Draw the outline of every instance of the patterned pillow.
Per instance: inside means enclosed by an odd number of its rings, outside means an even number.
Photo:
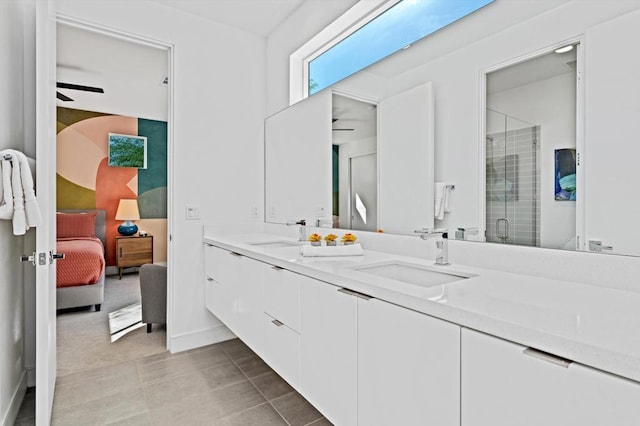
[[[96,212],[89,212],[85,213],[57,213],[56,218],[57,238],[95,237],[96,233],[95,230]]]

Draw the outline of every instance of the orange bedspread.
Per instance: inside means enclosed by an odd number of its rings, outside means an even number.
[[[99,280],[105,267],[104,250],[102,242],[97,238],[86,237],[84,238],[62,238],[57,240],[56,249],[57,253],[64,253],[66,258],[57,260],[57,287],[64,287],[94,284]]]

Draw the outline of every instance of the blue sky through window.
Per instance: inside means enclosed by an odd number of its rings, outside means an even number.
[[[309,95],[317,92],[434,32],[494,1],[495,0],[402,0],[367,24],[320,55],[309,63]]]

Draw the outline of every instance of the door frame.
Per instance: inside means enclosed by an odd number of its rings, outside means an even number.
[[[53,1],[36,2],[37,41],[36,60],[45,64],[37,67],[36,86],[36,95],[44,99],[37,103],[39,118],[50,114],[49,122],[36,122],[37,140],[49,140],[55,153],[55,92],[54,88],[56,51],[55,46],[55,30],[58,23],[73,25],[91,31],[95,31],[116,37],[166,50],[168,57],[167,75],[171,83],[174,75],[174,48],[172,44],[127,33],[111,28],[103,27],[74,18],[67,17],[55,13]],[[36,320],[36,425],[48,425],[51,419],[56,378],[55,275],[55,267],[36,267],[36,274],[53,274],[53,279],[48,279],[48,294],[36,291],[36,312],[45,304],[53,310],[53,318]],[[174,85],[169,83],[167,102],[167,262],[167,349],[171,350],[170,345],[173,328],[172,308],[173,304],[173,247],[171,243],[173,230],[173,212],[174,146]],[[55,185],[53,189],[45,188],[39,195],[47,206],[52,202],[53,210],[42,209],[47,216],[43,218],[43,226],[40,233],[55,235],[55,217],[48,214],[55,215]],[[37,153],[37,169],[49,172],[39,176],[47,176],[56,171],[56,156]],[[38,341],[47,341],[47,347],[39,354]],[[48,336],[42,336],[44,322],[48,322]],[[40,236],[37,237],[38,252],[43,252]],[[38,88],[45,80],[48,84],[43,88]],[[53,112],[46,109],[53,105]],[[43,73],[53,74],[53,78]],[[53,66],[52,71],[47,68]]]
[[[479,92],[478,103],[479,113],[478,132],[478,153],[479,159],[478,182],[478,233],[485,242],[486,222],[486,125],[487,93],[487,74],[544,55],[569,44],[577,44],[576,85],[576,147],[579,160],[576,167],[577,187],[584,188],[584,162],[580,155],[584,150],[584,41],[584,36],[578,36],[555,43],[537,50],[505,61],[480,70],[478,81]],[[576,250],[584,250],[584,193],[576,199]]]

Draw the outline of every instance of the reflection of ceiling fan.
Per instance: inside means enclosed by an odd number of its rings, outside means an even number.
[[[57,82],[56,87],[62,89],[67,89],[84,91],[96,93],[104,93],[104,89],[97,87],[87,86],[74,84]],[[73,99],[69,97],[58,91],[56,93],[56,97],[60,100],[65,102],[69,101],[73,101]]]
[[[352,128],[334,128],[331,130],[336,131],[353,131],[356,129]],[[332,121],[332,123],[334,123],[340,119],[336,118],[333,118]]]

